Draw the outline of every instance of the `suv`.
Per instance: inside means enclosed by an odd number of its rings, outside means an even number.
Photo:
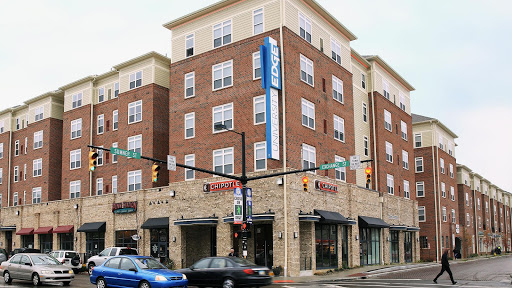
[[[28,248],[17,248],[12,251],[11,252],[11,257],[16,254],[21,253],[40,253],[42,252],[38,249]]]
[[[87,265],[89,276],[92,272],[92,269],[96,266],[98,266],[104,263],[109,257],[121,255],[138,255],[137,251],[138,250],[127,247],[111,247],[103,250],[99,255],[93,256],[92,257],[88,259]]]
[[[67,250],[56,250],[58,251],[53,251],[49,253],[49,255],[55,258],[65,266],[70,268],[77,274],[82,266],[81,265],[81,259],[78,253],[79,252]]]

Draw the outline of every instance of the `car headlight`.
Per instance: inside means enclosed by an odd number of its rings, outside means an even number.
[[[42,269],[41,274],[54,274],[54,272],[50,270],[43,270]]]
[[[68,273],[70,274],[74,274],[73,270],[69,270]]]
[[[184,274],[182,274],[183,279],[186,280],[187,278],[188,277]]]
[[[166,281],[167,280],[164,276],[158,275],[155,277],[155,281]]]

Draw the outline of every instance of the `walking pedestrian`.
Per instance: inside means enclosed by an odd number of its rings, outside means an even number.
[[[239,256],[237,252],[234,251],[234,248],[231,248],[230,250],[230,254],[229,252],[228,257],[237,257]]]
[[[442,268],[440,272],[435,278],[433,281],[433,282],[437,284],[437,280],[445,271],[449,274],[452,284],[454,285],[458,282],[454,281],[453,277],[448,260],[448,249],[446,249],[443,254],[441,260]]]

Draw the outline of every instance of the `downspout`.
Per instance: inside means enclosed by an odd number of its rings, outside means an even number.
[[[7,184],[8,188],[8,200],[7,207],[11,206],[10,205],[11,193],[11,175],[12,155],[11,151],[12,147],[12,124],[10,120],[10,126],[11,126],[9,130],[9,150],[8,156],[8,180]],[[12,113],[11,115],[11,121],[12,119]]]
[[[475,250],[478,255],[479,253],[479,247],[478,227],[477,213],[476,196],[476,190],[473,190],[473,198],[474,212],[475,238],[475,244],[476,248]],[[506,230],[506,227],[505,228]]]
[[[96,76],[92,79],[91,84],[91,101],[90,106],[91,104],[90,115],[90,140],[89,138],[90,145],[93,145],[93,139],[94,121],[93,117],[94,103],[94,81],[96,80]],[[93,186],[93,172],[89,170],[89,196],[92,196]]]
[[[438,204],[436,176],[437,171],[434,171],[433,175],[434,185],[433,184],[434,189],[434,193],[435,213],[436,235],[435,237],[436,243],[436,262],[439,262],[440,240],[440,222],[438,222],[438,213],[439,208]],[[434,135],[435,129],[432,129],[432,157],[433,167],[437,167],[435,161],[435,156],[434,158],[435,152],[434,147],[435,139]],[[431,127],[434,128],[435,126],[432,120],[429,122],[431,123]]]
[[[378,179],[378,168],[377,162],[378,164],[378,159],[376,149],[376,136],[375,111],[374,90],[375,85],[374,68],[375,67],[374,62],[372,62],[371,73],[371,75],[372,81],[370,82],[371,86],[371,93],[372,113],[372,117],[373,141],[373,150],[374,170],[375,182],[374,186],[376,191],[378,191],[378,185],[377,187]]]

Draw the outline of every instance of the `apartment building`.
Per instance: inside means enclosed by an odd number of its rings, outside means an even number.
[[[474,201],[478,202],[478,195],[474,195],[476,191],[475,187],[476,177],[471,169],[463,165],[459,164],[457,166],[457,180],[458,184],[457,186],[459,202],[459,221],[461,225],[462,239],[462,244],[456,248],[462,247],[460,252],[464,257],[468,257],[471,255],[476,253],[476,236],[475,225],[475,212],[474,208],[476,203]]]

